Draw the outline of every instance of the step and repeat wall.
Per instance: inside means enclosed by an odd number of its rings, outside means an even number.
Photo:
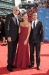
[[[49,41],[49,9],[47,8],[38,8],[38,19],[42,21],[44,28],[44,39],[45,41]]]

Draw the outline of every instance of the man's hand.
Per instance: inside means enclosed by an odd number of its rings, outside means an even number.
[[[9,42],[13,41],[11,39],[11,37],[8,37],[7,41],[8,39],[8,43]]]
[[[41,42],[41,46],[43,43],[44,42]]]

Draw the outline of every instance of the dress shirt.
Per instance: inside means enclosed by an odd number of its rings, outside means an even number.
[[[17,21],[18,26],[19,24],[18,16],[14,14],[15,17]]]
[[[35,22],[35,26],[35,28],[38,21],[38,19],[35,20],[35,21],[33,19],[32,24],[32,29],[33,27],[34,22]]]

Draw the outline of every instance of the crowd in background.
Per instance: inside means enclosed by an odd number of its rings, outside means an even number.
[[[49,8],[49,0],[45,1],[43,2],[45,3],[38,2],[38,9],[39,7],[42,8],[40,7],[45,8]]]
[[[38,10],[38,8],[49,8],[49,0],[45,1],[44,2],[44,3],[39,2],[34,6],[27,9],[28,19],[29,23],[32,19],[32,14],[33,12],[37,12]],[[2,46],[6,46],[7,44],[7,40],[5,38],[5,24],[6,16],[2,16],[1,18],[0,16],[0,40],[4,41],[3,42]],[[20,22],[21,20],[21,14],[23,13],[20,13],[19,16]]]
[[[32,17],[31,17],[33,12],[38,12],[38,8],[49,8],[49,0],[45,1],[44,2],[44,3],[39,2],[32,7],[31,7],[27,9],[28,17],[29,23],[32,19]]]
[[[5,38],[5,24],[6,16],[2,16],[1,18],[0,16],[0,40],[4,41],[3,42],[2,46],[6,46],[7,44],[7,40]]]

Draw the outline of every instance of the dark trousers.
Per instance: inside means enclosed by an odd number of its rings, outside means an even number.
[[[17,42],[15,41],[11,41],[13,42],[8,42],[8,65],[9,67],[12,66],[12,65],[14,61],[16,50]]]
[[[36,63],[38,67],[40,64],[40,43],[31,43],[30,46],[30,59],[31,65],[34,65],[34,46],[36,49]]]
[[[2,40],[2,34],[0,32],[0,40]]]

